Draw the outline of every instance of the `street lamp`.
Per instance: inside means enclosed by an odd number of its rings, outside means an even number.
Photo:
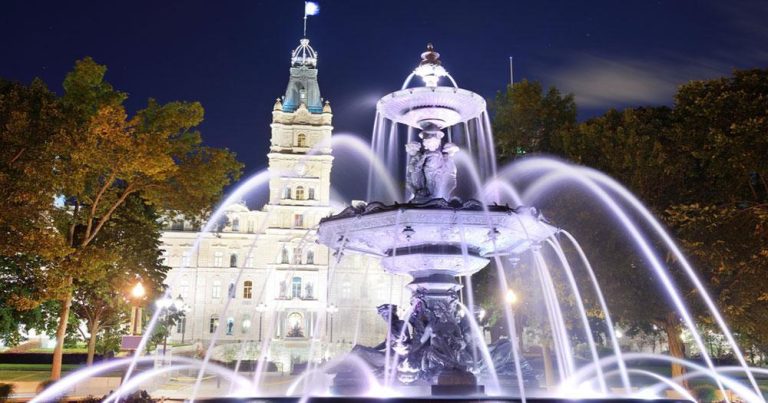
[[[505,295],[505,300],[507,304],[513,305],[517,303],[518,299],[518,297],[516,293],[512,289],[508,289]]]
[[[142,309],[140,305],[141,301],[145,295],[145,290],[141,282],[137,282],[131,290],[131,296],[134,302],[131,308],[130,335],[141,335],[142,329]]]
[[[263,315],[264,313],[267,309],[267,305],[262,302],[256,306],[256,310],[259,312],[259,337],[258,341],[261,342],[262,340],[262,329]]]
[[[337,311],[338,313],[338,307],[333,304],[329,304],[326,310],[327,312],[330,316],[330,341],[332,344],[333,340],[333,316]]]

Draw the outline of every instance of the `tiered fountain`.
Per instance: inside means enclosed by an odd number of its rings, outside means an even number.
[[[389,311],[385,317],[394,319],[386,345],[383,349],[357,348],[353,351],[386,376],[387,368],[392,368],[401,382],[409,383],[418,381],[432,384],[432,394],[481,393],[483,389],[474,375],[489,370],[489,365],[478,352],[486,347],[476,345],[483,340],[471,331],[471,318],[459,302],[460,285],[456,277],[471,275],[487,266],[492,256],[520,254],[557,232],[533,207],[511,208],[505,205],[486,205],[473,199],[463,201],[451,196],[457,184],[457,170],[453,160],[454,154],[461,151],[455,144],[445,141],[445,128],[477,118],[485,111],[486,104],[481,96],[461,88],[437,86],[439,79],[448,75],[439,60],[439,54],[429,45],[415,74],[423,79],[427,86],[401,90],[384,96],[376,105],[380,114],[390,120],[419,130],[421,142],[406,143],[407,160],[406,181],[410,199],[407,203],[386,205],[378,202],[356,205],[321,221],[319,229],[319,242],[340,253],[359,253],[380,257],[382,266],[387,272],[414,278],[408,286],[412,293],[411,306],[405,319],[399,323]],[[503,360],[512,360],[510,346],[516,344],[506,341],[508,346],[491,346],[493,368],[503,367]]]

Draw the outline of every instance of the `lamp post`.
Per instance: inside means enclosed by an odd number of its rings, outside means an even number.
[[[145,290],[141,282],[139,282],[131,289],[131,296],[134,303],[131,310],[130,335],[141,335],[142,331],[142,309],[140,305],[141,301],[145,295]]]
[[[261,342],[262,340],[262,327],[263,315],[264,313],[267,309],[267,305],[262,302],[256,306],[256,310],[259,312],[259,336],[258,341]]]
[[[327,312],[330,316],[330,342],[333,343],[333,316],[337,311],[338,313],[338,307],[333,304],[329,304],[327,308]]]

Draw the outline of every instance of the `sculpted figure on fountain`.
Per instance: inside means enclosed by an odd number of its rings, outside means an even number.
[[[378,314],[390,325],[390,329],[385,340],[373,347],[369,347],[360,345],[355,345],[352,350],[352,353],[357,355],[370,365],[375,372],[382,373],[386,365],[385,362],[388,348],[392,360],[395,356],[410,344],[410,333],[407,331],[405,321],[401,320],[397,313],[397,305],[391,304],[384,304],[377,307]]]
[[[412,142],[405,145],[408,156],[407,174],[407,187],[416,201],[425,201],[436,198],[449,199],[451,194],[456,187],[456,167],[452,157],[459,150],[457,146],[451,143],[442,144],[443,133],[438,130],[425,130],[420,135],[423,143]]]

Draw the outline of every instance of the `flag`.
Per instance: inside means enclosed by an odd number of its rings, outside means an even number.
[[[310,1],[305,1],[305,16],[313,15],[317,15],[319,12],[320,7],[318,3]]]

